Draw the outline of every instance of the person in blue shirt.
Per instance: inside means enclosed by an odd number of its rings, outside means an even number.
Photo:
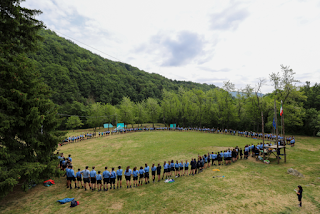
[[[137,167],[134,167],[132,174],[133,174],[133,186],[136,187],[138,186],[138,183],[137,183],[139,171],[138,172]]]
[[[114,190],[115,189],[115,185],[116,173],[114,170],[114,168],[112,168],[112,171],[110,173],[110,191],[112,189],[112,185]]]
[[[182,160],[179,164],[180,169],[179,174],[179,176],[183,176],[183,162]]]
[[[162,179],[163,181],[165,174],[167,179],[168,174],[168,165],[165,160],[163,165],[164,169]]]
[[[88,166],[85,167],[87,168],[80,173],[83,175],[83,179],[85,188],[85,192],[87,190],[87,186],[86,183],[88,183],[90,188],[91,188],[90,180],[89,179],[90,175],[90,171],[88,170]]]
[[[151,183],[149,181],[149,173],[150,169],[148,165],[147,164],[146,162],[145,165],[145,169],[144,167],[145,174],[144,178],[145,176],[145,184]]]
[[[127,187],[128,188],[129,184],[131,189],[131,181],[132,169],[131,171],[130,166],[127,166],[127,167],[124,173],[126,181]]]
[[[161,168],[161,167],[159,162],[157,168],[158,182],[160,182]]]
[[[104,191],[108,191],[108,185],[110,182],[110,173],[107,169],[109,168],[107,167],[105,167],[105,170],[102,175],[103,177],[104,187]]]
[[[122,188],[122,177],[123,169],[122,171],[121,166],[118,166],[118,169],[116,173],[117,177],[117,190],[119,187],[119,182],[120,184],[120,188]]]
[[[189,173],[189,169],[188,171],[189,167],[189,162],[186,160],[184,164],[184,176],[186,174],[188,177]]]
[[[96,186],[96,173],[94,165],[92,168],[92,171],[90,171],[91,187],[89,188],[93,190],[91,191],[94,191]]]
[[[102,172],[100,171],[98,171],[98,175],[96,177],[97,183],[97,187],[98,191],[101,191],[101,182],[102,184],[101,180],[102,182],[102,177],[100,173]]]
[[[172,175],[174,172],[175,171],[174,166],[174,162],[175,161],[171,160],[170,167],[170,177],[172,177]]]
[[[248,159],[249,149],[248,145],[246,145],[244,149],[244,159]]]
[[[206,154],[205,153],[203,157],[204,163],[204,169],[208,168],[207,167],[208,158]]]
[[[228,153],[226,149],[223,154],[225,162],[225,165],[229,164],[228,163]]]
[[[141,185],[142,186],[143,185],[144,173],[145,172],[142,166],[141,165],[139,172],[139,185],[137,186]]]
[[[68,188],[70,187],[71,190],[72,188],[72,180],[75,181],[74,169],[73,171],[72,167],[73,168],[70,164],[70,166],[68,166],[68,170],[66,170],[67,178]],[[76,188],[76,184],[75,182],[75,186]]]
[[[157,168],[154,163],[153,165],[152,163],[151,172],[152,170],[152,174],[153,184],[155,181],[155,176]]]
[[[178,175],[179,170],[180,172],[178,160],[176,160],[175,167],[175,176],[177,179]]]
[[[292,138],[290,142],[292,148],[293,146],[294,148],[295,143],[295,139],[292,135]]]
[[[71,163],[72,161],[72,159],[70,153],[68,156],[68,159]]]
[[[81,172],[79,167],[77,174],[76,172],[76,177],[78,185],[78,189],[80,189],[80,182],[83,189],[84,186],[83,185]]]

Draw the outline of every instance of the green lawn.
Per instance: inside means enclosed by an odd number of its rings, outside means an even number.
[[[175,183],[169,184],[162,182],[151,183],[138,188],[115,190],[104,192],[94,192],[74,189],[70,190],[65,188],[65,178],[55,179],[56,185],[49,187],[39,185],[26,193],[22,192],[18,188],[11,194],[0,202],[0,207],[3,213],[86,213],[178,213],[320,213],[320,181],[319,160],[320,138],[302,137],[296,137],[296,147],[287,147],[287,163],[277,164],[275,159],[271,159],[270,165],[257,162],[252,157],[247,160],[240,160],[229,166],[219,166],[220,172],[214,172],[212,167],[197,175],[177,178]],[[124,168],[129,164],[131,168],[143,166],[145,162],[150,165],[159,163],[163,164],[164,160],[189,160],[199,154],[219,151],[223,148],[226,148],[261,142],[260,141],[243,137],[194,132],[156,131],[124,134],[92,139],[66,145],[58,148],[66,155],[72,154],[74,169],[95,166],[97,170],[103,171],[105,166],[116,168],[119,164]],[[55,201],[67,197],[74,197],[81,202],[79,206],[70,209],[69,204],[61,205]],[[303,207],[299,209],[296,193],[292,190],[301,184],[304,188],[303,199]],[[304,174],[305,178],[298,178],[286,173],[287,169],[292,167]],[[215,175],[220,175],[225,177],[211,178]]]

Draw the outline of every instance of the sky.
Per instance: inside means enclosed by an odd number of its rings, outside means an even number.
[[[296,86],[303,86],[307,80],[313,85],[320,82],[320,0],[276,0],[260,1],[248,0],[244,1],[228,0],[203,0],[199,1],[179,0],[170,1],[164,0],[159,1],[141,0],[121,0],[115,1],[101,0],[27,0],[20,5],[32,9],[39,9],[44,13],[36,18],[44,22],[48,29],[55,31],[58,35],[73,41],[80,46],[110,60],[119,61],[129,64],[150,73],[157,73],[170,79],[190,81],[211,84],[222,87],[225,81],[229,81],[235,84],[236,89],[244,88],[248,83],[254,88],[261,77],[267,80],[261,91],[263,93],[272,92],[273,87],[269,79],[269,74],[280,72],[280,65],[290,66],[296,74],[294,78],[300,81]]]

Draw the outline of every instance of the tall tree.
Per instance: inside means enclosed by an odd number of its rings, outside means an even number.
[[[70,116],[67,120],[66,127],[74,130],[75,128],[80,127],[83,125],[83,124],[80,119],[79,116]]]
[[[153,123],[153,127],[154,127],[154,123],[157,122],[158,119],[160,114],[160,110],[161,110],[159,105],[157,101],[156,100],[152,98],[148,98],[146,102],[147,110],[149,114],[149,118],[152,123]]]
[[[91,105],[89,111],[89,117],[87,118],[87,122],[90,127],[94,128],[94,131],[96,131],[96,128],[102,126],[106,116],[104,110],[104,105],[99,102]]]
[[[142,102],[136,103],[135,108],[135,121],[137,124],[141,124],[147,121],[146,103],[144,101],[140,101]]]
[[[0,122],[0,189],[0,196],[6,195],[17,184],[21,181],[25,190],[27,190],[28,185],[31,180],[38,182],[43,178],[52,176],[52,174],[59,175],[57,168],[58,159],[52,155],[61,139],[55,130],[58,125],[57,108],[49,98],[50,94],[50,90],[43,82],[31,61],[25,53],[37,50],[38,46],[38,41],[41,39],[37,33],[39,29],[44,27],[43,23],[33,18],[42,12],[38,10],[31,10],[20,6],[21,1],[5,0],[0,1],[0,16],[1,20],[0,41]]]
[[[119,107],[120,113],[120,117],[122,121],[123,123],[124,121],[124,125],[129,124],[131,124],[134,120],[134,105],[132,101],[131,101],[129,97],[123,97]]]

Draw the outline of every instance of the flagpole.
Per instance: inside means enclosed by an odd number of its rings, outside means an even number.
[[[276,138],[277,152],[277,160],[279,165],[279,156],[278,151],[279,147],[278,140],[278,133],[277,124],[277,120],[276,105],[276,99],[274,99],[274,109],[275,117],[276,131]]]

